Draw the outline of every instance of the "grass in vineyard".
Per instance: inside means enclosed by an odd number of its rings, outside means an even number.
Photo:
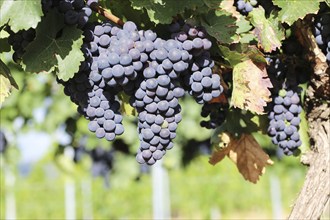
[[[225,159],[222,163],[214,167],[209,165],[205,156],[201,156],[183,170],[174,166],[169,170],[170,184],[171,211],[173,219],[210,219],[210,210],[215,208],[220,210],[222,219],[272,219],[270,188],[270,175],[277,175],[281,184],[283,219],[289,213],[291,205],[303,183],[305,175],[305,168],[299,165],[297,158],[286,158],[272,167],[268,168],[266,173],[257,185],[245,182],[229,159]],[[134,180],[139,171],[133,158],[128,158],[119,154],[117,158],[118,172],[111,174],[110,189],[105,188],[103,180],[99,178],[92,180],[92,195],[93,219],[120,219],[124,218],[145,219],[152,219],[152,195],[151,176],[143,175],[138,182]],[[17,219],[44,219],[47,215],[47,219],[65,219],[64,188],[65,176],[50,159],[37,163],[28,176],[17,176],[16,180],[15,191],[17,210]],[[90,178],[87,171],[78,176],[75,182],[76,190],[76,208],[78,220],[83,218],[82,193],[80,186],[82,179]],[[1,210],[0,219],[4,219],[4,188],[4,178],[1,176],[0,198]],[[169,154],[164,162],[171,165],[171,158]]]

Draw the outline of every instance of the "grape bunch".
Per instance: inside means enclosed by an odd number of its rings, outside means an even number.
[[[222,103],[205,103],[202,108],[201,115],[201,116],[205,118],[209,116],[210,118],[208,121],[204,120],[200,122],[201,127],[204,127],[208,129],[214,129],[221,125],[225,120],[225,109]]]
[[[91,150],[86,149],[84,143],[80,143],[78,147],[74,147],[74,154],[73,161],[76,163],[80,163],[84,156],[88,156],[91,160],[92,162],[91,169],[90,171],[93,177],[102,177],[104,180],[105,186],[108,187],[110,186],[109,179],[109,175],[112,170],[113,170],[115,149],[113,148],[109,150],[107,150],[99,146],[96,147]]]
[[[284,82],[287,76],[288,66],[286,62],[283,62],[283,60],[281,57],[277,56],[267,56],[266,59],[268,63],[267,68],[268,75],[272,83],[273,87],[273,93],[276,94],[282,89],[283,85]]]
[[[302,109],[300,105],[300,100],[299,96],[297,92],[293,90],[281,90],[278,95],[279,96],[274,97],[274,104],[271,111],[269,113],[268,117],[270,121],[268,129],[268,133],[272,139],[272,142],[280,147],[286,155],[292,155],[302,143],[300,139],[299,130],[300,119],[299,114],[301,113]]]
[[[34,39],[36,35],[36,33],[35,29],[31,28],[27,30],[21,30],[17,32],[16,33],[9,29],[8,30],[9,35],[8,40],[8,42],[12,47],[14,51],[13,56],[13,60],[18,63],[24,54],[25,53],[25,49]]]
[[[234,5],[236,6],[238,13],[239,11],[242,15],[246,15],[253,10],[253,8],[257,6],[258,4],[258,0],[235,0]]]
[[[329,64],[330,62],[330,14],[324,12],[327,12],[327,6],[323,6],[326,4],[321,4],[321,8],[318,15],[315,19],[314,24],[313,31],[315,38],[316,41],[318,45],[322,51],[326,56],[326,59]]]
[[[110,187],[109,179],[109,175],[112,169],[113,169],[114,157],[114,152],[112,149],[107,151],[101,147],[96,147],[91,150],[89,154],[92,160],[92,163],[91,172],[94,177],[103,177],[104,181],[106,187]]]
[[[214,65],[214,61],[211,59],[209,50],[212,46],[212,42],[207,38],[206,30],[202,27],[197,26],[193,26],[181,20],[179,20],[171,24],[169,28],[170,32],[172,32],[172,38],[178,42],[182,43],[182,49],[189,52],[190,61],[188,69],[182,72],[182,85],[185,90],[187,90],[190,95],[194,97],[198,104],[202,104],[206,103],[219,96],[223,92],[223,88],[220,84],[220,76],[216,74],[212,74],[212,68]]]
[[[141,163],[154,164],[157,160],[161,159],[166,152],[173,147],[172,139],[176,138],[176,130],[179,122],[181,121],[182,117],[180,113],[181,109],[178,99],[184,95],[184,90],[176,85],[176,80],[172,78],[164,72],[156,70],[160,67],[162,62],[160,59],[157,66],[156,62],[154,67],[148,67],[144,70],[143,75],[145,78],[141,83],[135,94],[135,101],[133,105],[136,107],[139,113],[138,118],[139,119],[138,126],[140,142],[141,142],[139,151],[138,149],[137,160]],[[178,52],[175,47],[168,50],[169,59],[173,60],[171,56],[172,52]]]
[[[54,9],[64,15],[64,20],[65,24],[70,25],[78,25],[78,27],[82,28],[87,23],[92,12],[88,5],[86,5],[84,0],[41,0],[42,6],[42,10],[44,14],[47,14],[50,10]]]
[[[273,102],[268,106],[269,110],[268,119],[270,120],[268,130],[268,135],[272,138],[272,143],[278,145],[285,155],[292,155],[302,143],[300,139],[299,131],[300,119],[300,114],[302,110],[299,94],[300,88],[297,87],[298,81],[298,77],[293,70],[288,67],[289,63],[289,59],[285,59],[282,55],[274,54],[276,55],[270,55],[266,58],[268,63],[267,69],[268,75],[273,85],[272,92],[273,96],[272,98]],[[291,53],[287,54],[288,56],[295,54],[295,50],[288,49]]]
[[[119,105],[117,94],[123,92],[130,96],[130,104],[138,111],[138,130],[140,142],[140,147],[137,153],[136,158],[139,163],[144,163],[151,165],[162,158],[167,151],[173,147],[173,140],[176,136],[176,131],[178,124],[182,119],[179,98],[183,97],[185,92],[184,87],[192,95],[194,95],[197,102],[203,104],[220,95],[222,91],[219,75],[211,74],[214,63],[211,59],[208,51],[211,42],[205,39],[205,33],[198,39],[204,42],[202,47],[192,46],[189,50],[185,49],[185,45],[193,45],[196,38],[187,40],[183,42],[176,38],[165,40],[160,38],[151,30],[137,30],[137,26],[133,22],[127,21],[121,29],[108,23],[98,24],[86,24],[84,31],[84,45],[82,49],[85,55],[85,60],[81,65],[80,71],[71,79],[67,82],[62,82],[65,86],[65,93],[70,96],[72,101],[78,105],[78,111],[89,120],[89,130],[95,133],[98,138],[104,138],[110,141],[125,131],[122,125],[122,117],[119,112]],[[195,88],[195,84],[201,85],[201,89],[197,92]],[[186,83],[187,79],[194,82]]]
[[[60,82],[65,86],[64,90],[66,95],[70,96],[71,100],[78,105],[78,112],[85,116],[90,121],[88,127],[91,132],[95,132],[96,137],[100,138],[104,138],[109,141],[114,140],[117,135],[121,135],[124,131],[122,123],[123,118],[120,112],[120,104],[116,95],[119,92],[108,81],[109,77],[105,73],[107,67],[112,72],[108,58],[109,51],[107,50],[109,46],[109,41],[112,28],[108,22],[100,24],[88,24],[84,30],[84,44],[82,50],[85,56],[85,61],[80,65],[80,70],[73,78],[66,82]]]

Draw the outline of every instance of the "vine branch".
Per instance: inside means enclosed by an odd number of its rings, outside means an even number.
[[[115,23],[121,26],[125,25],[124,24],[124,23],[121,19],[114,15],[109,11],[105,9],[96,2],[94,2],[90,4],[90,8],[94,11]]]

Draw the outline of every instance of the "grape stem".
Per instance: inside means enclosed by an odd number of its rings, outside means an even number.
[[[125,25],[124,24],[124,23],[121,19],[114,15],[112,13],[100,6],[97,2],[93,2],[92,4],[91,2],[90,8],[94,11],[98,13],[115,23],[121,26]]]

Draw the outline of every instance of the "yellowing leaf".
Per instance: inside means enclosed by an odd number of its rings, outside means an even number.
[[[266,106],[266,102],[271,100],[270,96],[271,94],[268,88],[273,88],[270,80],[267,76],[265,64],[259,64],[258,66],[250,60],[247,60],[242,62],[235,65],[233,71],[233,90],[231,104],[236,107],[254,112],[258,114],[263,114],[263,107]]]
[[[5,99],[6,98],[10,95],[11,87],[11,85],[9,79],[7,78],[2,74],[0,74],[0,108],[1,106],[1,105]]]
[[[281,47],[281,43],[280,40],[283,36],[278,34],[282,32],[280,32],[279,30],[279,26],[266,19],[264,8],[260,7],[255,9],[249,13],[249,17],[251,17],[250,21],[255,28],[253,31],[254,35],[258,38],[258,46],[262,47],[265,52],[271,52],[276,50],[276,49]]]
[[[221,161],[225,156],[229,157],[236,165],[239,171],[243,176],[247,180],[253,183],[256,183],[261,175],[264,174],[266,165],[272,165],[273,161],[269,158],[268,154],[265,153],[257,142],[252,135],[248,134],[242,134],[239,139],[235,139],[230,135],[230,141],[227,147],[213,152],[209,161],[213,165],[214,165]]]
[[[293,23],[299,19],[303,19],[307,14],[316,14],[319,8],[319,3],[322,1],[318,0],[303,0],[305,1],[299,0],[292,0],[288,1],[278,0],[274,0],[273,3],[281,8],[279,12],[278,16],[281,20],[282,23],[287,23],[288,25],[292,25]]]
[[[7,98],[11,93],[11,91],[14,86],[17,90],[18,88],[18,87],[15,81],[11,75],[10,71],[6,65],[0,60],[0,108],[6,97]]]

